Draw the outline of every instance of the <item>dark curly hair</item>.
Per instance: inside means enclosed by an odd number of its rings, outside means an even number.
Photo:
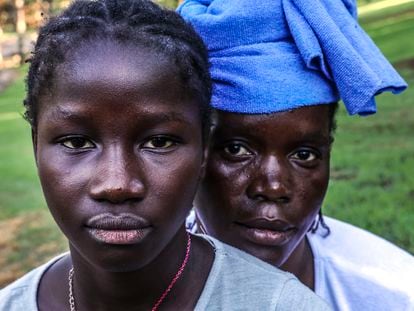
[[[199,101],[201,110],[204,133],[208,133],[210,126],[210,111],[209,104],[211,96],[211,80],[209,72],[208,56],[206,48],[201,39],[191,26],[184,21],[177,13],[160,7],[149,0],[76,0],[58,16],[50,18],[40,30],[39,35],[30,59],[30,67],[26,82],[27,86],[27,96],[23,103],[26,109],[25,118],[31,125],[36,130],[39,98],[50,90],[53,83],[55,71],[60,64],[64,63],[67,55],[78,48],[81,44],[96,40],[110,39],[116,42],[148,48],[158,55],[164,56],[177,67],[183,85],[186,91]]]

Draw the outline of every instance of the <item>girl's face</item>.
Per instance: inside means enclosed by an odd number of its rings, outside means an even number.
[[[57,223],[69,240],[72,249],[94,264],[112,270],[126,270],[137,269],[151,262],[175,237],[191,207],[202,169],[203,159],[201,116],[198,104],[188,96],[173,65],[145,49],[109,42],[94,42],[79,48],[56,72],[50,94],[40,100],[37,128],[34,134],[35,152],[39,175],[48,206]]]
[[[208,233],[226,242],[276,266],[281,266],[301,243],[305,243],[303,238],[310,227],[321,206],[327,188],[329,177],[330,144],[329,125],[329,105],[322,105],[297,109],[290,112],[277,113],[266,115],[244,115],[220,112],[218,116],[218,125],[213,140],[205,178],[200,187],[196,204],[199,218]]]

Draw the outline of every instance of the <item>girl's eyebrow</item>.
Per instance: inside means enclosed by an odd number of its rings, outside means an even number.
[[[87,120],[90,120],[93,116],[84,109],[73,106],[67,107],[57,106],[52,109],[47,119],[63,120],[62,119],[75,122],[79,122]],[[167,112],[169,113],[161,112],[157,112],[145,111],[145,121],[149,123],[158,123],[175,122],[187,124],[191,125],[192,123],[187,120],[183,114],[175,112]]]
[[[182,123],[191,124],[188,120],[186,120],[182,114],[174,112],[170,112],[172,113],[155,113],[146,117],[146,119],[151,121],[155,123],[168,122],[178,122]]]

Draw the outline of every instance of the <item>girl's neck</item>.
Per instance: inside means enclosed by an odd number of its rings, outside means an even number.
[[[60,279],[67,294],[62,296],[67,302],[68,296],[68,273],[72,263],[75,271],[73,285],[77,310],[151,310],[176,274],[182,263],[186,252],[187,244],[187,237],[185,231],[178,233],[171,243],[160,253],[156,259],[143,268],[136,271],[120,272],[110,272],[94,266],[87,262],[72,246],[71,251],[72,262],[68,261],[61,270],[61,275]],[[160,308],[166,308],[193,309],[198,300],[208,276],[214,257],[214,253],[210,245],[196,237],[192,237],[192,244],[188,262],[180,278],[162,304]]]
[[[315,276],[314,278],[314,260],[312,251],[306,236],[303,239],[289,257],[285,263],[280,266],[280,269],[291,273],[295,275],[300,281],[314,291]]]
[[[186,251],[187,238],[178,234],[157,257],[150,263],[141,269],[133,271],[118,272],[113,272],[102,269],[92,265],[88,262],[71,246],[71,253],[72,261],[75,273],[74,282],[74,290],[76,298],[76,302],[80,305],[88,306],[85,310],[113,310],[116,308],[124,310],[128,310],[128,306],[134,306],[135,309],[150,310],[169,284],[182,264]],[[187,274],[186,268],[180,278],[180,283],[184,281]],[[189,260],[194,257],[191,250]],[[174,287],[174,292],[176,292],[178,284]]]

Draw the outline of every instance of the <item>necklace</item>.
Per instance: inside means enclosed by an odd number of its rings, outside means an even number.
[[[188,262],[191,246],[191,236],[187,231],[187,242],[186,253],[183,262],[170,283],[150,311],[157,311],[159,307],[165,299],[174,286],[181,276]],[[75,298],[73,291],[73,284],[74,270],[73,265],[69,271],[68,279],[69,291],[69,299],[70,311],[76,311],[76,307]]]

